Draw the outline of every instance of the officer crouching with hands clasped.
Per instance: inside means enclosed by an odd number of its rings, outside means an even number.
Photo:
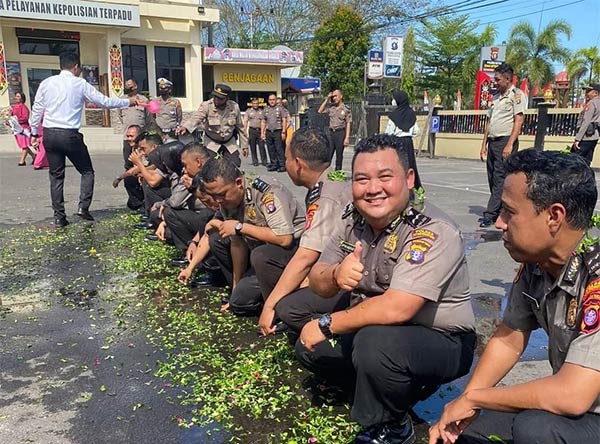
[[[600,245],[598,241],[584,241],[597,200],[597,189],[593,171],[576,155],[545,151],[526,150],[511,155],[505,163],[507,174],[502,193],[503,208],[495,226],[503,232],[504,245],[513,259],[522,264],[510,290],[503,320],[488,343],[463,394],[445,407],[440,421],[430,428],[430,444],[450,443],[481,444],[490,442],[482,437],[493,434],[514,444],[571,444],[598,443],[600,435]],[[542,327],[548,335],[548,353],[553,375],[510,386],[495,387],[515,365],[527,346],[531,332]],[[503,422],[507,423],[506,432],[500,429]],[[488,410],[478,418],[480,410]]]
[[[340,375],[355,375],[355,389],[352,416],[364,429],[356,437],[355,443],[394,444],[414,443],[414,432],[408,412],[413,405],[432,394],[439,386],[466,374],[471,366],[476,339],[467,268],[462,237],[457,225],[445,214],[431,205],[422,208],[409,200],[414,183],[414,171],[408,167],[408,156],[395,136],[375,135],[358,142],[352,163],[352,192],[354,205],[348,208],[309,276],[311,290],[323,297],[332,297],[342,291],[351,293],[350,306],[344,310],[324,315],[306,324],[296,345],[296,354],[302,364],[313,372],[339,380]]]

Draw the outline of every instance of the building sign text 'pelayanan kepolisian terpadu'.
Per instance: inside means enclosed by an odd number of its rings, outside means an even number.
[[[139,7],[114,3],[105,3],[77,0],[0,0],[0,17],[11,17],[23,19],[30,19],[95,24],[102,25],[140,27]]]

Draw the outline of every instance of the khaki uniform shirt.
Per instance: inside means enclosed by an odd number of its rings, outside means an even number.
[[[352,201],[351,184],[348,182],[332,181],[327,178],[327,173],[323,173],[315,186],[307,193],[306,202],[306,222],[303,234],[300,241],[300,247],[306,248],[321,253],[330,238],[337,221],[342,215],[347,204]]]
[[[342,103],[338,106],[329,106],[327,110],[329,117],[329,128],[333,130],[338,130],[346,128],[346,124],[352,122],[352,117],[350,108]]]
[[[586,103],[578,118],[577,125],[577,129],[578,131],[574,139],[578,141],[585,140],[598,140],[600,137],[600,96],[597,96]],[[596,124],[594,131],[591,135],[585,134],[592,123]]]
[[[503,321],[510,329],[521,331],[531,331],[541,327],[545,330],[549,338],[548,350],[550,363],[555,375],[565,362],[600,371],[600,278],[597,273],[600,266],[598,259],[600,247],[596,244],[589,253],[582,254],[573,252],[568,263],[563,268],[559,277],[555,279],[535,264],[526,264],[521,267],[510,291]],[[591,412],[600,413],[600,397],[590,408]]]
[[[128,108],[120,108],[118,111],[118,116],[122,127],[124,139],[127,128],[132,125],[139,125],[143,133],[149,122],[149,113],[145,107],[136,105]],[[140,94],[136,94],[135,99],[144,103],[148,103],[148,99],[144,96]],[[129,96],[125,95],[121,99],[129,99]]]
[[[239,145],[241,149],[248,148],[248,138],[245,133],[240,110],[238,104],[234,101],[228,100],[224,108],[219,110],[214,104],[214,100],[210,99],[201,103],[198,109],[183,125],[189,132],[193,132],[198,127],[204,131],[203,142],[206,147],[214,152],[218,152],[222,145],[232,154],[239,149],[238,148],[236,137],[239,137]]]
[[[263,118],[266,122],[266,130],[271,131],[282,130],[282,124],[287,112],[281,105],[276,105],[274,106],[266,106],[263,112]]]
[[[164,132],[170,131],[175,129],[180,125],[182,118],[182,109],[180,101],[178,99],[171,97],[166,100],[159,96],[156,100],[160,103],[160,109],[155,118],[156,123],[160,130]]]
[[[271,178],[257,178],[253,180],[245,177],[246,185],[244,200],[238,208],[232,211],[220,208],[225,220],[233,219],[260,227],[268,227],[277,235],[293,235],[294,239],[299,239],[303,233],[305,222],[305,218],[299,204],[286,187],[275,179]],[[245,235],[232,237],[243,238],[250,249],[265,243]]]
[[[378,236],[351,205],[345,213],[341,222],[321,255],[320,262],[327,264],[339,263],[353,251],[356,241],[361,241],[363,248],[361,261],[364,266],[363,277],[351,294],[352,306],[367,298],[380,296],[388,289],[397,290],[423,297],[427,302],[412,319],[412,323],[442,331],[454,332],[463,331],[474,331],[474,315],[470,298],[469,277],[462,236],[458,227],[445,213],[430,204],[420,211],[410,206],[383,231]]]
[[[488,112],[490,117],[488,137],[497,137],[510,136],[514,123],[514,117],[518,114],[523,114],[527,108],[527,98],[517,87],[510,87],[505,94],[499,94],[495,96],[491,107]]]
[[[245,116],[248,122],[248,127],[253,128],[260,129],[261,124],[261,120],[263,120],[263,110],[259,108],[260,109],[247,108]]]

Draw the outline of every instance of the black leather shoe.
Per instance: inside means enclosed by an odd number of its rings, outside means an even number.
[[[274,172],[272,171],[277,171],[278,169],[278,167],[276,166],[267,166],[267,171]]]
[[[135,225],[134,228],[139,229],[147,229],[147,230],[155,228],[150,223],[146,222],[142,222]]]
[[[280,167],[276,170],[279,172],[286,172],[286,168],[284,167]]]
[[[187,266],[188,262],[187,258],[183,257],[179,257],[181,258],[176,258],[171,260],[171,265],[174,266],[178,267]]]
[[[70,224],[69,223],[69,222],[66,218],[55,218],[54,221],[54,225],[59,228],[65,227]]]
[[[357,435],[355,440],[355,444],[414,444],[415,438],[412,422],[408,414],[406,418],[402,423],[394,422],[390,422],[376,425],[364,430]]]
[[[150,234],[146,234],[145,239],[150,241],[154,241],[158,240],[158,236],[156,234],[148,233]]]
[[[197,276],[193,279],[191,280],[190,284],[192,288],[202,287],[207,286],[214,286],[213,278],[211,273],[204,273]]]
[[[253,166],[255,167],[259,165],[259,163],[257,162],[253,162],[252,165]]]
[[[144,214],[140,216],[140,220],[143,222],[144,222],[148,221],[150,217],[147,215]]]
[[[494,222],[492,219],[486,218],[482,218],[484,219],[480,222],[479,227],[483,228],[488,227],[494,224]]]
[[[93,217],[87,209],[80,208],[76,214],[76,215],[85,220],[91,221],[95,221]]]

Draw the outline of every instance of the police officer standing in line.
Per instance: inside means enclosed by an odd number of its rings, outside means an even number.
[[[280,318],[298,334],[303,325],[317,314],[336,311],[336,305],[343,296],[326,299],[318,297],[306,287],[296,291],[304,282],[312,266],[316,263],[344,208],[352,200],[350,182],[343,182],[328,180],[326,171],[331,160],[328,154],[328,142],[321,132],[312,128],[304,127],[296,131],[286,149],[286,167],[288,174],[295,185],[307,188],[306,203],[306,224],[298,249],[287,265],[276,286],[266,299],[258,324],[264,336],[275,332],[275,318]],[[306,310],[306,306],[310,306],[310,311]]]
[[[486,209],[480,221],[480,227],[487,227],[492,226],[500,213],[502,187],[505,175],[503,161],[512,153],[518,150],[518,136],[521,130],[528,99],[519,89],[512,85],[513,69],[510,65],[503,63],[495,69],[494,79],[498,89],[498,93],[494,98],[489,113],[489,118],[486,123],[480,155],[481,160],[486,162],[488,181],[491,195]]]
[[[268,98],[268,105],[263,111],[263,119],[261,125],[261,138],[266,141],[267,147],[271,164],[267,166],[267,170],[272,171],[285,172],[285,160],[284,143],[286,138],[287,120],[286,116],[287,111],[282,106],[277,104],[277,98],[275,94],[270,94]]]
[[[213,90],[211,99],[201,103],[198,109],[182,126],[177,132],[178,136],[193,132],[199,126],[204,132],[203,143],[214,157],[217,153],[238,167],[242,164],[237,141],[239,137],[239,145],[245,158],[248,154],[248,138],[245,131],[240,109],[237,103],[228,98],[232,91],[228,85],[218,83]]]
[[[207,194],[213,197],[219,204],[224,221],[214,219],[207,224],[206,231],[216,230],[221,238],[231,238],[230,252],[222,251],[218,246],[212,247],[217,238],[210,236],[210,249],[217,259],[226,276],[231,272],[233,289],[229,302],[229,307],[233,313],[241,315],[251,315],[258,314],[263,304],[263,298],[270,294],[287,264],[294,254],[305,223],[305,218],[298,203],[287,188],[273,178],[256,178],[252,180],[244,176],[240,170],[224,159],[211,159],[204,165],[200,174]],[[191,276],[195,260],[188,266],[189,273],[179,278]]]
[[[586,103],[578,118],[577,125],[577,133],[575,137],[575,142],[573,143],[572,152],[576,152],[584,158],[589,165],[591,164],[596,146],[600,137],[600,83],[593,83],[586,87]]]
[[[181,124],[183,115],[181,102],[177,99],[172,97],[172,89],[173,83],[167,79],[163,78],[159,78],[157,81],[158,85],[158,92],[159,96],[157,99],[161,107],[155,117],[156,124],[163,134],[170,134],[175,132]]]
[[[503,231],[504,245],[511,257],[522,264],[510,290],[503,320],[488,343],[463,394],[446,406],[439,422],[430,428],[430,444],[459,442],[472,444],[489,443],[484,437],[494,434],[506,442],[517,444],[573,444],[597,442],[600,435],[600,311],[600,245],[597,240],[591,242],[585,241],[597,199],[597,188],[593,172],[579,156],[547,151],[524,150],[509,157],[506,162],[506,178],[502,195],[503,209],[495,225]],[[553,375],[512,386],[495,387],[515,365],[526,348],[532,331],[542,327],[548,335],[548,353]],[[502,423],[506,423],[506,433],[500,430]],[[478,418],[480,410],[489,410]]]
[[[374,135],[357,143],[352,164],[352,190],[354,205],[349,207],[309,275],[310,288],[321,297],[333,297],[341,291],[350,293],[351,304],[346,309],[322,315],[304,326],[296,346],[296,354],[302,365],[315,373],[338,380],[344,375],[356,375],[352,416],[364,429],[357,435],[355,443],[385,444],[414,443],[414,432],[408,412],[419,400],[426,399],[441,385],[469,373],[475,347],[474,316],[471,304],[467,266],[461,234],[456,224],[440,210],[430,205],[423,208],[409,200],[414,183],[414,173],[408,166],[408,156],[399,139],[389,135]]]
[[[246,110],[244,120],[244,127],[249,139],[249,143],[253,166],[258,166],[259,163],[257,151],[257,146],[260,153],[260,159],[263,166],[266,166],[268,163],[264,140],[261,137],[261,123],[263,119],[263,111],[259,107],[259,102],[257,98],[252,98],[251,103],[251,107]]]
[[[343,96],[340,88],[330,92],[318,109],[318,113],[328,113],[329,117],[329,132],[328,134],[331,158],[333,159],[334,152],[336,156],[335,167],[336,170],[342,170],[343,166],[343,152],[345,147],[349,146],[350,142],[350,135],[352,120],[351,109],[343,103]]]

